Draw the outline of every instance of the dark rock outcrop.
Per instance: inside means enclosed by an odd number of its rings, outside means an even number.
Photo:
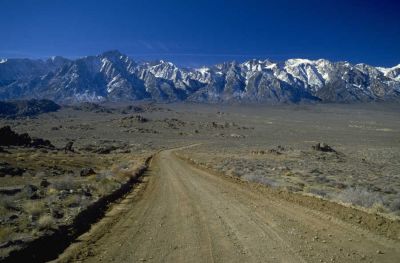
[[[1,162],[0,165],[0,177],[2,177],[6,175],[15,176],[21,176],[26,170],[22,168],[16,167],[13,166],[6,162]]]
[[[43,113],[54,112],[60,109],[61,107],[53,101],[44,99],[40,100],[32,99],[33,100],[28,100],[6,101],[0,101],[0,118],[8,118],[29,117],[36,116]]]
[[[0,146],[20,146],[27,147],[42,148],[40,147],[49,148],[54,148],[54,147],[49,140],[45,140],[40,138],[31,138],[28,133],[19,134],[13,131],[10,126],[5,126],[1,128],[0,129]]]

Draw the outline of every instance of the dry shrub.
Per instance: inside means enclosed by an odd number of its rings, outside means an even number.
[[[46,192],[46,195],[49,196],[56,196],[59,192],[58,190],[52,187],[49,187]]]
[[[95,177],[95,181],[97,182],[101,182],[105,180],[109,181],[110,180],[114,177],[114,173],[112,171],[108,171],[108,170],[106,171],[102,171],[96,174]]]
[[[39,228],[39,229],[43,230],[47,230],[53,228],[55,226],[55,222],[54,218],[50,215],[48,214],[44,214],[46,215],[43,215],[39,218],[37,223]]]
[[[393,200],[390,205],[390,210],[395,213],[400,215],[400,196],[399,196]]]
[[[63,205],[66,207],[72,208],[73,207],[86,207],[89,203],[90,202],[87,198],[87,197],[80,195],[71,195],[64,199],[63,201]]]
[[[79,188],[79,184],[76,180],[76,179],[71,176],[66,176],[63,179],[53,182],[53,187],[57,190],[59,191],[64,190],[74,190],[78,188]]]
[[[268,178],[260,174],[256,174],[252,173],[253,174],[246,174],[242,176],[242,178],[250,182],[253,182],[265,185],[272,187],[277,187],[278,185],[278,183],[272,179],[270,178]]]
[[[11,236],[13,233],[14,232],[12,228],[7,226],[3,226],[1,227],[0,228],[0,243],[3,243],[9,241],[11,238]]]
[[[137,166],[135,162],[133,161],[129,161],[121,163],[113,167],[112,172],[114,176],[114,178],[118,179],[120,181],[124,181],[124,182],[128,180],[135,174]]]
[[[47,210],[43,201],[37,200],[39,201],[26,201],[23,205],[23,210],[29,215],[34,216],[32,217],[37,217],[44,213]]]
[[[371,208],[372,211],[376,213],[383,213],[387,212],[387,210],[383,204],[381,203],[374,203]]]
[[[343,190],[337,197],[340,201],[363,207],[370,208],[375,205],[382,205],[383,201],[379,194],[369,191],[363,188],[348,188],[344,190]]]
[[[16,208],[14,200],[14,198],[10,196],[3,196],[0,200],[0,211],[15,210]]]
[[[309,193],[313,195],[323,197],[327,197],[328,195],[328,194],[325,190],[318,188],[313,187],[306,185],[303,189],[304,192]]]
[[[109,194],[113,191],[119,187],[120,187],[120,183],[117,182],[112,180],[106,179],[102,179],[96,186],[97,193],[101,196],[104,196]]]

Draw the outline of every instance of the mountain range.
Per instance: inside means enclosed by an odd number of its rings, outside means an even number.
[[[327,102],[400,101],[400,64],[392,68],[375,67],[365,64],[353,64],[346,62],[332,62],[328,60],[289,59],[281,62],[254,59],[242,63],[228,62],[208,67],[194,68],[182,68],[163,60],[151,62],[136,62],[131,58],[117,51],[109,51],[96,56],[88,56],[73,60],[61,57],[53,57],[46,60],[18,59],[0,59],[0,100],[30,99],[34,98],[49,99],[62,103],[151,100],[160,102],[183,101],[206,102],[251,102],[270,103]]]

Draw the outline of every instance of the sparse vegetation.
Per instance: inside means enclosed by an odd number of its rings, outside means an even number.
[[[265,175],[250,173],[251,174],[246,174],[242,176],[243,179],[251,182],[255,182],[258,183],[272,187],[277,187],[278,185],[279,184],[272,179],[266,177]]]
[[[395,131],[399,130],[393,109],[365,114],[358,114],[365,109],[357,109],[357,114],[351,109],[329,105],[303,109],[274,107],[257,109],[244,107],[187,105],[183,107],[170,105],[173,110],[162,110],[153,106],[150,111],[144,106],[138,111],[134,108],[121,111],[117,108],[108,111],[106,106],[101,105],[94,111],[83,111],[79,108],[65,108],[51,115],[41,116],[35,119],[0,120],[0,127],[8,125],[19,134],[27,132],[33,137],[49,138],[55,149],[40,149],[20,147],[2,147],[0,154],[2,169],[19,169],[17,175],[0,175],[1,188],[6,192],[0,194],[0,213],[3,224],[1,228],[12,226],[9,230],[18,233],[42,235],[42,231],[55,229],[60,225],[70,223],[76,214],[92,203],[113,192],[130,179],[143,164],[144,157],[163,148],[170,148],[197,143],[202,145],[182,150],[179,154],[205,168],[269,187],[302,193],[367,207],[372,212],[400,214],[400,184],[397,179],[400,156],[400,151],[394,132],[384,132],[384,141],[380,125]],[[382,121],[369,124],[369,129],[358,128],[356,134],[349,123],[361,124],[369,119]],[[65,145],[73,141],[73,150],[65,151]],[[93,169],[87,176],[80,176],[83,169]],[[321,143],[314,149],[318,142],[326,142],[333,151]],[[193,107],[193,111],[187,112],[185,107]],[[224,107],[222,115],[220,107]]]
[[[72,190],[76,190],[79,186],[80,185],[79,181],[71,176],[65,176],[65,177],[52,183],[52,188],[53,188],[59,191],[64,190],[68,191]]]
[[[362,188],[350,188],[343,190],[337,197],[337,199],[343,202],[363,207],[370,208],[374,206],[382,205],[383,201],[379,194],[372,192]]]
[[[368,190],[361,185],[352,187],[346,185],[362,182],[355,179],[360,177],[348,177],[344,180],[339,179],[346,174],[340,174],[332,176],[327,166],[324,167],[319,165],[322,162],[326,165],[335,165],[337,164],[326,161],[326,158],[333,156],[336,152],[321,153],[323,158],[321,162],[320,157],[314,159],[312,152],[302,152],[291,149],[282,150],[280,155],[276,155],[274,151],[264,150],[262,154],[255,154],[261,151],[250,150],[248,154],[238,153],[221,153],[209,148],[202,152],[193,153],[187,150],[181,151],[185,158],[190,159],[199,165],[233,176],[239,177],[244,180],[274,187],[280,187],[289,191],[297,192],[302,191],[305,193],[362,207],[369,208],[373,211],[381,213],[386,213],[390,211],[398,215],[400,205],[395,196],[391,197],[396,192],[392,188],[382,187],[382,189],[375,187],[376,191]],[[298,168],[299,160],[308,160],[306,170]],[[319,167],[310,169],[310,166]],[[354,182],[350,181],[354,178]]]

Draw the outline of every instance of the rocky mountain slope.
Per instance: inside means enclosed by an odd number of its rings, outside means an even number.
[[[0,61],[0,99],[5,100],[16,99],[39,98],[51,99],[61,103],[112,101],[127,101],[148,99],[158,101],[236,102],[257,102],[280,103],[308,101],[337,102],[355,102],[400,100],[400,65],[392,68],[383,68],[362,64],[353,65],[347,62],[333,62],[322,59],[318,60],[292,59],[282,62],[276,62],[268,60],[251,60],[243,63],[229,62],[213,66],[194,69],[180,68],[169,62],[162,61],[138,63],[117,51],[109,51],[97,56],[90,56],[73,60],[57,57],[46,60],[12,59]]]

